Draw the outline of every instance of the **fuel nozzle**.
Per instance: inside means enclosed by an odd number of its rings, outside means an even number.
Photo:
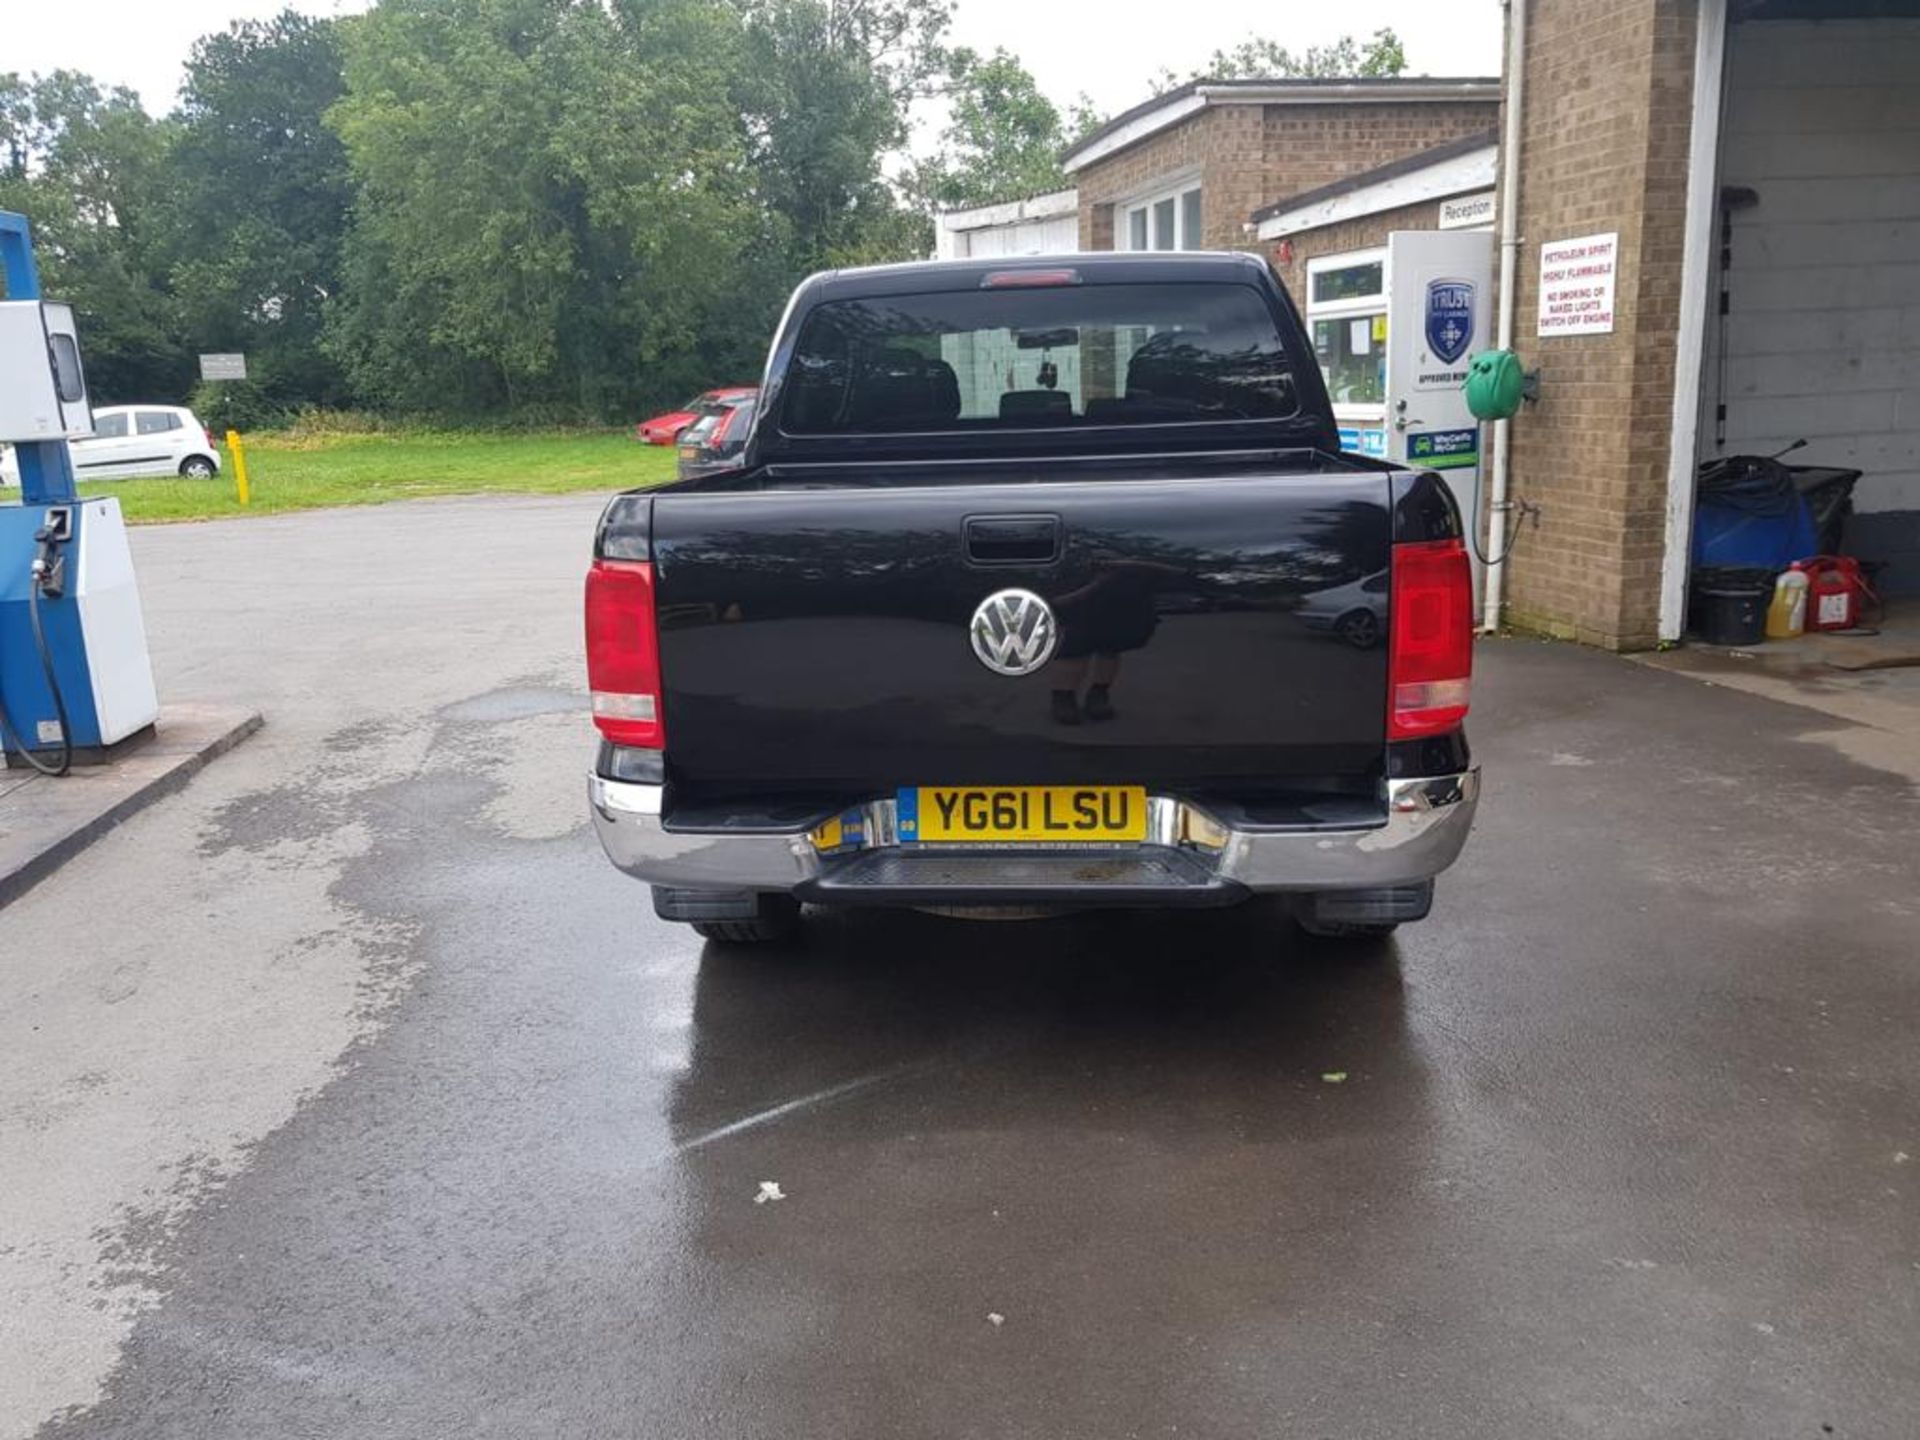
[[[62,548],[71,538],[71,512],[65,507],[53,507],[47,511],[44,523],[34,534],[34,541],[39,547],[30,567],[32,582],[41,595],[50,599],[59,599],[64,592],[66,558]]]

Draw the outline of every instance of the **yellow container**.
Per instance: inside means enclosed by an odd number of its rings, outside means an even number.
[[[1783,639],[1799,637],[1804,631],[1808,592],[1808,577],[1796,562],[1779,575],[1766,617],[1765,634],[1767,639]]]

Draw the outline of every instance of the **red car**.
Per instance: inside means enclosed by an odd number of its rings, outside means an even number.
[[[710,411],[715,405],[732,405],[755,394],[757,386],[734,386],[711,390],[696,397],[681,408],[652,418],[636,426],[636,438],[648,444],[665,445],[674,443],[680,433],[704,411]]]

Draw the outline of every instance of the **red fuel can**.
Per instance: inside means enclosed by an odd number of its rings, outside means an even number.
[[[1805,628],[1811,631],[1849,630],[1859,623],[1863,601],[1870,591],[1855,559],[1843,556],[1818,556],[1801,563],[1810,580]]]

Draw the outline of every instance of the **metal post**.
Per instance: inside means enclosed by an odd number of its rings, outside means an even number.
[[[29,228],[25,217],[14,212],[0,211],[0,263],[4,269],[6,298],[12,300],[32,300],[41,298],[37,269],[32,255]]]
[[[67,441],[63,438],[53,441],[16,443],[14,447],[19,465],[23,503],[29,505],[70,503],[78,498]],[[4,270],[5,298],[12,300],[38,300],[43,298],[32,250],[29,226],[24,215],[0,210],[0,269]]]
[[[228,429],[225,437],[228,445],[233,467],[238,503],[243,507],[250,506],[250,487],[243,442],[238,430]]]

